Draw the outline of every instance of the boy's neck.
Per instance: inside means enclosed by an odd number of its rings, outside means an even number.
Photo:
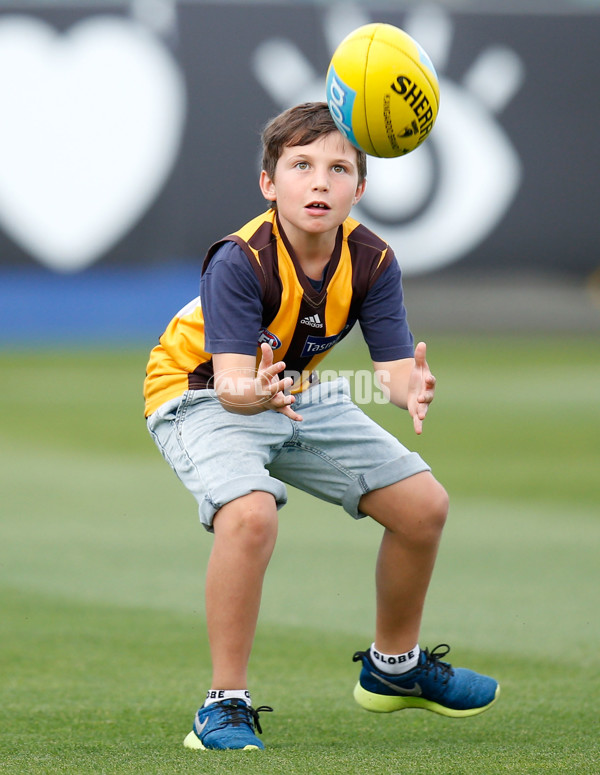
[[[314,279],[321,279],[324,268],[329,262],[335,246],[335,238],[332,240],[307,240],[303,246],[293,245],[298,261],[306,275]]]

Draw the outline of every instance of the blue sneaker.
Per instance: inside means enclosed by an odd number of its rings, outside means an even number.
[[[240,699],[229,699],[213,703],[205,707],[201,707],[196,714],[192,731],[185,737],[184,744],[186,748],[197,750],[205,750],[209,749],[218,750],[232,749],[247,750],[264,750],[264,745],[254,733],[254,728],[262,735],[262,731],[259,721],[259,712],[273,712],[272,707],[262,706],[255,710]]]
[[[378,670],[371,661],[369,651],[354,653],[353,662],[362,661],[362,670],[354,691],[354,697],[357,703],[367,710],[375,712],[390,712],[410,708],[418,708],[432,711],[450,717],[464,717],[479,714],[492,706],[499,696],[500,687],[494,679],[463,668],[455,668],[440,660],[451,650],[447,644],[440,644],[431,653],[426,649],[420,652],[418,666],[402,675],[389,675]]]

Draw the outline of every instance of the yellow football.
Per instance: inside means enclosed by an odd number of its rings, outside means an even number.
[[[427,138],[437,117],[439,104],[439,83],[435,69],[424,49],[408,34],[395,26],[383,23],[372,23],[357,28],[342,41],[334,52],[327,73],[326,88],[327,102],[333,118],[340,132],[353,144],[368,154],[379,157],[398,157],[415,149]]]

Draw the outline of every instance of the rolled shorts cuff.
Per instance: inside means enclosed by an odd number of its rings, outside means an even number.
[[[199,519],[208,532],[213,532],[213,519],[217,511],[226,504],[238,498],[256,491],[271,493],[274,496],[278,510],[287,503],[287,491],[285,485],[274,477],[256,475],[241,476],[215,488],[205,495],[199,506]]]
[[[365,473],[356,479],[347,489],[342,499],[342,505],[345,511],[355,519],[359,519],[369,516],[359,510],[359,502],[362,496],[369,492],[395,483],[421,472],[431,471],[430,467],[416,451],[408,454],[386,463]]]

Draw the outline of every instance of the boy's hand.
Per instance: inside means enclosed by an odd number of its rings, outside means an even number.
[[[426,361],[426,346],[425,342],[420,342],[415,349],[414,360],[414,366],[409,377],[407,399],[407,407],[413,421],[415,432],[420,435],[423,429],[423,423],[430,404],[433,400],[436,382],[436,378],[432,374]]]
[[[285,362],[273,363],[273,351],[267,343],[261,343],[261,359],[258,369],[256,380],[256,389],[257,395],[265,395],[265,400],[261,404],[283,414],[296,421],[302,421],[302,416],[295,412],[291,406],[295,401],[295,397],[291,395],[286,395],[283,391],[291,387],[293,383],[293,378],[289,377],[280,380],[278,376],[285,368]]]
[[[280,374],[286,368],[283,362],[273,363],[273,352],[267,343],[261,345],[261,359],[257,370],[255,356],[232,353],[218,353],[213,355],[214,385],[218,398],[224,408],[228,411],[245,415],[251,415],[270,410],[282,413],[294,420],[301,421],[302,417],[291,408],[295,400],[294,396],[286,395],[284,391],[293,385],[293,377],[280,378]]]

